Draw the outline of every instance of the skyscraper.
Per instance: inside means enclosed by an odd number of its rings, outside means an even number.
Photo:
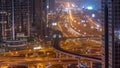
[[[50,12],[54,12],[55,10],[55,0],[48,0],[48,5],[47,5],[49,9]]]
[[[29,37],[30,35],[31,27],[31,23],[33,23],[34,10],[33,9],[34,5],[33,7],[34,3],[33,0],[13,0],[14,4],[13,6],[15,7],[13,9],[12,6],[12,0],[0,0],[0,18],[2,33],[1,31],[2,35],[2,38],[5,39],[11,39],[12,35],[12,20],[13,22],[12,15],[13,15],[12,11],[13,13],[12,9],[14,10],[14,16],[15,30],[15,35],[16,39],[20,38],[21,37]]]
[[[120,0],[102,0],[103,16],[104,28],[103,43],[104,50],[105,60],[104,58],[105,63],[104,68],[120,68]]]
[[[2,40],[2,33],[1,22],[0,25],[0,43]]]
[[[1,22],[2,16],[2,11],[1,10],[2,8],[0,8],[0,43],[2,40],[2,20]],[[1,7],[3,6],[0,5],[0,6]],[[0,3],[1,4],[1,0]]]
[[[47,23],[47,0],[35,0],[35,18],[36,28],[37,26],[36,31],[38,36],[42,38],[45,38],[47,30],[46,32],[47,25],[46,27]]]
[[[11,6],[10,8],[11,3],[8,3],[11,1],[7,0],[0,0],[0,30],[1,40],[6,39],[7,34],[6,36],[8,30],[9,31],[10,30],[10,26],[12,26],[8,23],[10,23],[11,16],[10,18],[11,12],[11,8],[10,10]],[[5,25],[9,24],[8,25],[8,26]],[[8,7],[9,7],[9,8],[8,9]]]

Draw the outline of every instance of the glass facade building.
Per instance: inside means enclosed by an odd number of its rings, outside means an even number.
[[[52,0],[13,0],[14,4],[14,17],[15,29],[15,33],[16,39],[22,36],[26,37],[30,37],[29,36],[34,34],[32,33],[31,35],[31,31],[32,31],[40,37],[43,38],[46,36],[47,32],[47,10],[48,12],[47,6],[47,2],[50,7],[49,6],[49,10],[54,11],[54,7],[53,9],[54,4],[51,4],[55,2],[55,0],[50,1]],[[1,25],[0,30],[1,32],[0,37],[4,39],[11,39],[12,37],[12,0],[0,0],[0,27]]]
[[[103,43],[104,50],[105,60],[104,58],[105,63],[104,68],[120,68],[120,0],[102,0],[103,16],[104,28]]]
[[[36,28],[36,32],[39,37],[44,38],[46,35],[46,29],[47,25],[46,27],[47,21],[47,0],[35,0],[35,18]]]
[[[0,43],[2,40],[2,26],[0,22]]]
[[[33,0],[13,0],[14,4],[14,16],[15,30],[15,34],[16,38],[23,36],[27,36],[26,37],[30,36],[30,32],[31,30],[30,27],[32,22],[33,24],[34,11],[33,9],[34,5],[33,7],[34,3]],[[0,20],[1,28],[2,38],[5,39],[11,39],[12,35],[12,18],[13,14],[12,11],[13,7],[12,9],[12,0],[0,0]]]
[[[49,11],[52,12],[56,11],[55,10],[55,0],[48,0]]]

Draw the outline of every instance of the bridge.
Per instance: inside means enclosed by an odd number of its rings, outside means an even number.
[[[60,40],[58,36],[54,39],[53,47],[58,51],[67,55],[69,55],[79,58],[83,58],[89,60],[100,62],[102,62],[102,59],[100,58],[93,57],[91,56],[81,55],[71,52],[65,50],[61,48],[59,44]]]

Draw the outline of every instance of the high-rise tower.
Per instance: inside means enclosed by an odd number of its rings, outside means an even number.
[[[34,4],[35,2],[35,18],[36,28],[37,26],[36,31],[38,36],[42,38],[45,38],[46,36],[46,34],[47,30],[46,32],[47,25],[46,27],[47,23],[47,0],[35,0]]]
[[[48,0],[48,3],[47,8],[48,6],[48,11],[53,12],[55,11],[55,0]]]
[[[104,68],[120,68],[120,0],[102,0],[103,15],[104,28],[103,43],[104,50],[105,60],[104,58],[105,63]]]
[[[13,7],[14,5],[14,7],[13,12],[12,10],[12,0],[0,0],[0,20],[2,28],[1,27],[2,31],[2,38],[5,39],[11,39],[12,35],[13,32],[11,31],[13,30],[12,27],[12,19],[13,21],[12,17],[13,13],[14,10],[14,21],[15,25],[14,23],[15,27],[14,27],[15,29],[15,38],[18,39],[22,37],[28,37],[30,36],[31,28],[31,23],[33,23],[34,11],[33,9],[34,5],[33,7],[34,3],[33,0],[13,0],[14,4]]]

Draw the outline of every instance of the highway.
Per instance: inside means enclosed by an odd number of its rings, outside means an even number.
[[[17,51],[9,52],[1,53],[0,56],[1,54],[0,61],[0,65],[4,66],[8,65],[6,66],[11,65],[9,66],[21,65],[25,65],[23,66],[33,65],[39,63],[44,64],[48,65],[46,64],[52,64],[50,65],[55,64],[73,64],[77,63],[77,59],[73,57],[69,56],[71,57],[69,57],[65,55],[64,54],[64,59],[61,55],[61,57],[55,55],[59,53],[57,51],[52,48],[45,48],[47,49],[43,48],[45,49],[31,50],[25,50]],[[51,56],[54,55],[56,56]]]
[[[28,58],[14,57],[8,57],[10,58],[6,57],[2,57],[1,56],[0,65],[8,65],[8,64],[12,66],[13,65],[25,65],[25,66],[37,64],[37,63],[46,64],[46,65],[49,64],[72,64],[73,62],[73,64],[77,63],[77,59],[75,58],[43,58],[45,59],[41,58]]]
[[[72,10],[73,9],[70,9],[67,14],[62,14],[65,12],[61,13],[62,17],[61,15],[60,18],[58,20],[58,26],[57,24],[56,29],[60,30],[63,34],[63,37],[61,38],[60,39],[58,35],[55,39],[54,37],[54,42],[53,47],[57,50],[65,54],[74,56],[80,58],[82,58],[94,61],[101,62],[102,62],[101,58],[99,57],[100,58],[90,56],[89,54],[89,56],[87,55],[78,54],[74,52],[66,50],[62,47],[61,46],[60,42],[62,41],[60,40],[70,40],[68,39],[72,40],[76,39],[83,40],[88,40],[88,38],[91,42],[96,44],[96,43],[100,44],[98,46],[102,45],[101,44],[101,41],[102,27],[98,22],[92,20],[92,18],[91,18],[87,15],[81,10],[80,9],[80,13],[75,14]],[[73,41],[73,43],[77,44],[81,44],[82,43],[77,43]],[[75,46],[74,44],[73,49]],[[82,21],[84,20],[85,22]],[[94,46],[93,47],[94,49]]]
[[[77,58],[82,58],[94,61],[101,62],[103,61],[99,58],[97,58],[89,56],[76,54],[77,53],[67,51],[61,48],[59,44],[60,40],[59,41],[59,37],[58,37],[54,39],[53,47],[60,52],[64,53],[65,54],[73,56]]]
[[[85,50],[85,48],[85,46],[80,44],[85,43],[87,43],[86,40],[89,41],[94,44],[90,46],[87,46],[88,48],[91,47],[91,49],[95,49],[95,46],[97,46],[100,50],[102,42],[101,44],[101,42],[102,26],[95,21],[93,21],[91,17],[85,14],[82,10],[76,12],[81,12],[76,14],[74,11],[70,10],[69,9],[68,13],[61,11],[58,13],[59,15],[56,14],[55,23],[57,20],[57,26],[53,26],[52,28],[59,31],[63,34],[63,37],[57,36],[60,34],[56,34],[56,37],[52,38],[54,39],[49,42],[53,42],[53,44],[54,49],[49,49],[50,48],[34,50],[34,46],[32,44],[28,46],[24,47],[28,50],[23,50],[23,48],[19,48],[20,50],[21,51],[17,51],[18,49],[14,48],[16,49],[9,50],[9,52],[1,53],[0,61],[0,65],[27,65],[25,66],[32,64],[30,65],[40,63],[47,64],[51,63],[52,64],[62,64],[77,63],[77,59],[80,58],[94,62],[102,62],[101,56],[96,56],[93,54],[83,54],[79,52],[78,50],[79,54],[71,50],[77,48],[77,45],[79,45],[79,47],[84,47],[83,49],[78,48],[80,49],[81,50]],[[59,52],[65,54],[65,55],[74,56],[72,57],[67,57],[69,58],[61,57],[53,57],[53,55],[56,56],[56,51],[56,49]],[[67,43],[63,41],[69,41],[67,42],[70,44],[65,44],[70,50],[65,49],[65,46],[62,44]],[[43,46],[46,45],[48,44],[44,44],[44,45],[42,43],[38,44]],[[52,59],[51,56],[48,54],[51,54],[52,52]],[[35,45],[39,45],[36,43],[35,43]],[[73,45],[71,44],[72,42],[73,44]],[[50,45],[51,44],[47,45],[50,46]],[[101,54],[101,52],[98,53]],[[68,40],[73,40],[71,41]],[[65,43],[60,43],[63,42]],[[43,56],[46,55],[48,56]],[[97,44],[99,45],[96,45]],[[70,46],[72,47],[69,47]],[[76,58],[73,58],[74,57]]]

